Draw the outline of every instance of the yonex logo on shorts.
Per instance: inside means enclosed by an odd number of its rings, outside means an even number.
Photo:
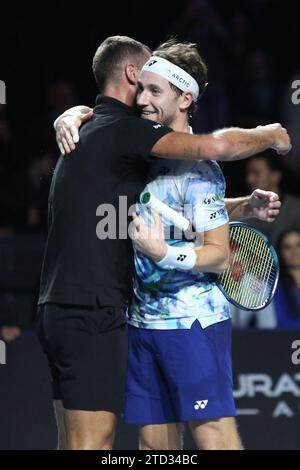
[[[205,409],[207,405],[208,401],[209,400],[199,400],[201,401],[196,401],[195,406],[194,404],[194,409],[197,410],[201,409]]]
[[[183,262],[187,256],[188,255],[181,254],[177,257],[177,261]]]

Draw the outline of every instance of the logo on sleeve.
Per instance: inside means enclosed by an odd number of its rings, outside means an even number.
[[[218,201],[223,199],[224,198],[224,194],[222,193],[216,193],[218,194],[209,195],[205,198],[203,202],[205,205],[209,205],[214,203]]]
[[[217,216],[223,216],[221,215],[225,214],[226,210],[223,208],[219,209],[218,211],[211,213],[210,218],[210,220],[216,219]]]
[[[162,127],[161,124],[157,124],[153,125],[154,130],[155,129],[159,129],[158,128]]]

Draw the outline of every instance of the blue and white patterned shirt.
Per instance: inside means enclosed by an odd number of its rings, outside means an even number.
[[[135,251],[134,297],[128,312],[128,323],[136,327],[151,329],[188,329],[197,318],[203,328],[231,317],[227,301],[215,283],[215,275],[193,271],[169,270],[159,268],[156,263],[138,251]],[[160,174],[155,179],[148,184],[145,189],[176,211],[188,217],[198,232],[205,232],[216,228],[228,222],[228,216],[225,206],[224,198],[225,194],[225,181],[219,165],[213,161],[195,161],[191,162],[179,161],[158,160],[152,169],[154,175]],[[194,240],[175,239],[170,234],[174,228],[168,220],[163,219],[165,230],[165,237],[168,244],[174,246],[197,246]],[[147,224],[151,224],[152,220],[150,209],[138,205],[137,210]]]

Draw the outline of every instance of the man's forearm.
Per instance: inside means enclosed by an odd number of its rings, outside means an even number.
[[[227,213],[228,211],[229,220],[242,220],[246,218],[248,218],[252,216],[249,205],[250,197],[251,196],[243,196],[245,197],[231,198],[225,198],[225,202]]]
[[[224,250],[224,247],[208,245],[203,246],[195,248],[196,256],[196,260],[194,270],[199,270],[202,272],[206,272],[219,274],[223,272],[227,268],[229,260],[229,250]]]
[[[290,140],[286,130],[279,123],[262,126],[253,129],[229,128],[216,131],[210,134],[195,135],[191,135],[187,133],[177,132],[169,133],[158,140],[151,150],[151,155],[166,158],[188,160],[196,160],[200,159],[209,160],[231,161],[243,159],[265,150],[271,148],[282,154],[287,154],[291,147]],[[66,110],[55,122],[54,126],[57,132],[57,140],[59,145],[65,146],[65,140],[68,144],[65,149],[68,154],[70,149],[77,140],[72,140],[69,130],[72,128],[72,135],[78,137],[78,130],[81,125],[92,117],[92,109],[87,106],[81,105]],[[58,124],[63,117],[67,120],[60,131]]]
[[[83,115],[89,113],[93,109],[85,105],[77,105],[79,106],[75,106],[66,110],[61,116],[68,115],[75,115],[73,116]]]
[[[262,128],[247,129],[235,128],[229,128],[213,132],[213,135],[220,138],[225,139],[226,143],[224,145],[225,151],[224,155],[219,158],[219,160],[231,161],[243,159],[264,151],[275,146],[275,140],[273,132],[267,132]]]
[[[54,129],[56,129],[56,126],[59,120],[63,117],[68,116],[81,117],[92,111],[92,108],[89,107],[84,105],[80,105],[67,109],[65,112],[58,116],[58,117],[54,122]]]
[[[194,248],[188,246],[182,247],[171,246],[166,244],[165,242],[157,244],[154,250],[149,247],[149,241],[144,240],[142,241],[138,241],[137,244],[139,250],[152,259],[163,269],[170,269],[192,270],[220,274],[227,268],[229,260],[229,247],[213,244],[201,246]]]
[[[285,129],[279,124],[274,124],[263,126],[253,129],[248,129],[232,128],[220,130],[208,135],[192,135],[185,133],[174,132],[166,135],[157,141],[151,151],[152,155],[164,158],[191,160],[203,159],[208,160],[233,161],[243,159],[270,148],[274,149],[279,153],[286,153],[291,149],[289,137]]]

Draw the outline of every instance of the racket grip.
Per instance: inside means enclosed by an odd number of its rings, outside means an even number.
[[[146,206],[154,210],[160,214],[166,219],[170,221],[177,227],[183,231],[187,231],[190,226],[189,220],[182,215],[177,212],[158,199],[149,192],[144,192],[140,198],[140,202]]]

